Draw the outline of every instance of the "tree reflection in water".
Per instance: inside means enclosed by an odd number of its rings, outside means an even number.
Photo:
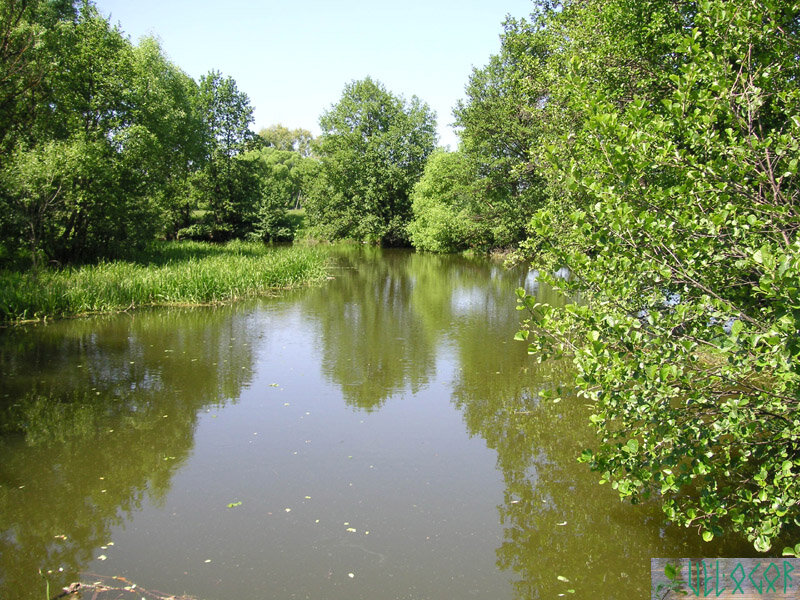
[[[252,334],[245,320],[230,317],[243,306],[208,311],[174,310],[137,313],[133,318],[111,317],[65,322],[20,332],[8,332],[0,338],[0,450],[0,596],[5,600],[40,597],[46,585],[38,573],[45,573],[52,591],[77,580],[87,564],[112,542],[109,534],[147,501],[159,503],[166,496],[174,474],[191,453],[198,412],[210,405],[218,405],[236,399],[253,374]]]

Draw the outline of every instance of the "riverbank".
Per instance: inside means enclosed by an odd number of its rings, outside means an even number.
[[[153,245],[130,260],[109,262],[65,269],[46,269],[35,272],[0,272],[0,322],[8,323],[129,310],[144,306],[193,305],[220,303],[320,281],[325,278],[327,257],[321,249],[304,247],[276,248],[257,243],[233,242],[223,245],[195,242],[161,242]]]

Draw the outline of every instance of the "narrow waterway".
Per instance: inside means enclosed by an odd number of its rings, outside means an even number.
[[[0,330],[0,599],[44,598],[46,579],[52,591],[81,578],[120,576],[143,587],[210,600],[291,598],[330,599],[519,599],[560,597],[639,599],[649,597],[651,556],[750,556],[753,550],[740,540],[701,542],[693,531],[664,527],[657,505],[629,506],[575,458],[593,440],[582,401],[539,402],[538,391],[568,381],[568,364],[538,364],[513,337],[519,322],[513,290],[523,285],[533,292],[533,277],[487,261],[355,248],[338,253],[332,279],[322,286],[223,307],[148,311]]]

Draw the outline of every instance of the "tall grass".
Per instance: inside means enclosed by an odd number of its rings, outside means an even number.
[[[159,243],[126,261],[107,262],[74,268],[42,270],[28,273],[0,272],[0,319],[6,322],[125,310],[143,306],[218,303],[321,280],[325,277],[326,256],[321,250],[307,247],[272,248],[256,243],[233,242],[223,246],[196,242]]]

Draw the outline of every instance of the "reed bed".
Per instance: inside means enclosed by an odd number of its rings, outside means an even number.
[[[271,248],[257,243],[235,242],[225,245],[190,242],[160,243],[126,261],[117,261],[64,269],[48,269],[35,272],[0,272],[0,320],[7,322],[121,311],[146,306],[203,304],[220,303],[322,280],[325,276],[327,257],[321,249],[304,247]]]

